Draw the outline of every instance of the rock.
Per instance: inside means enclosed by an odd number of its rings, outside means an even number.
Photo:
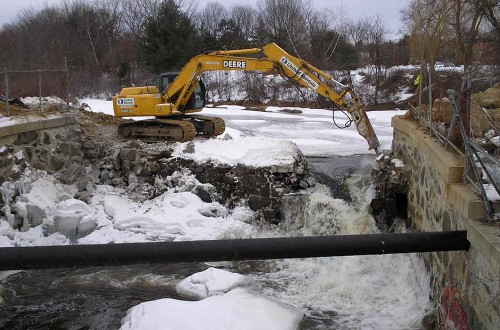
[[[47,145],[51,144],[51,139],[48,133],[44,132],[43,134],[42,141],[43,144]]]
[[[90,192],[88,191],[84,191],[82,192],[78,192],[74,195],[74,199],[80,200],[81,201],[87,204],[89,204],[90,203],[93,196],[94,195]]]
[[[120,186],[125,184],[124,180],[122,179],[124,178],[119,177],[117,178],[115,178],[111,180],[113,185],[116,186]]]
[[[207,203],[211,203],[213,202],[212,198],[212,194],[210,190],[204,185],[196,185],[191,192],[198,196],[203,202]]]
[[[121,162],[120,153],[121,153],[119,149],[116,149],[113,153],[112,157],[112,161],[113,167],[115,170],[121,170]]]
[[[259,195],[253,195],[253,194],[249,196],[248,201],[249,206],[252,211],[256,211],[265,207],[269,205],[270,204],[270,200]]]
[[[290,109],[286,108],[284,109],[280,109],[279,112],[284,113],[296,114],[300,114],[304,112],[298,109]]]
[[[32,148],[29,146],[28,146],[26,147],[25,148],[26,157],[29,161],[32,157],[32,153],[33,155]]]
[[[44,211],[38,206],[34,204],[30,203],[26,204],[27,215],[27,219],[30,227],[34,227],[39,225],[42,224],[43,220],[45,216]]]
[[[432,312],[424,316],[421,323],[422,325],[422,329],[425,330],[434,330],[438,329],[438,324],[437,317],[435,311]]]
[[[268,221],[275,224],[279,223],[280,219],[280,217],[279,212],[274,209],[270,208],[266,208],[262,209],[262,214],[266,221]]]
[[[301,188],[305,189],[309,187],[308,183],[306,181],[302,180],[300,180],[299,184],[300,188]]]
[[[10,155],[9,157],[6,157],[0,158],[0,168],[4,169],[10,167],[15,164],[14,157],[13,159]]]
[[[87,158],[99,158],[101,154],[101,152],[102,146],[96,143],[90,142],[91,141],[86,141],[82,144],[82,148],[84,151],[84,153]]]
[[[96,188],[95,184],[90,180],[88,180],[86,185],[85,190],[91,193],[95,192]]]
[[[19,133],[16,140],[14,142],[15,145],[28,144],[34,141],[38,138],[38,131],[29,131],[27,132]]]
[[[277,165],[276,170],[277,173],[292,173],[293,171],[293,164],[287,164],[285,165]]]
[[[294,167],[294,173],[298,175],[303,175],[304,173],[304,167],[301,163],[300,165]]]
[[[83,177],[76,180],[76,185],[78,189],[79,192],[85,191],[87,187],[88,183],[90,183],[90,178],[86,177]]]
[[[190,141],[183,150],[183,153],[187,153],[191,154],[195,152],[195,146],[193,141]]]
[[[76,164],[72,164],[65,170],[61,173],[60,178],[61,182],[65,183],[66,184],[72,184],[77,179],[85,173],[85,168],[81,165]]]
[[[137,177],[134,173],[130,173],[128,177],[128,190],[132,191],[136,188],[137,188],[139,182]]]
[[[108,170],[106,169],[105,169],[101,171],[100,175],[100,179],[102,183],[106,182],[110,177],[110,174]]]
[[[126,159],[124,161],[122,158],[122,165],[121,167],[123,171],[128,172],[131,170],[131,161]]]
[[[114,169],[113,165],[103,165],[102,168],[103,169],[110,171]]]
[[[313,177],[309,177],[305,180],[309,186],[312,187],[316,185],[316,181]]]
[[[62,169],[65,163],[64,162],[64,161],[57,156],[56,157],[55,155],[50,157],[49,164],[51,169],[56,172]]]
[[[83,134],[83,133],[81,129],[80,125],[72,125],[69,130],[69,136],[78,140],[79,139],[80,139]]]
[[[240,181],[239,180],[237,176],[236,177],[234,173],[226,173],[223,178],[223,182],[229,184],[235,184]]]
[[[88,216],[87,217],[83,217],[78,225],[77,230],[77,237],[80,238],[86,236],[91,233],[96,229],[97,225],[95,218]]]
[[[228,215],[228,213],[227,209],[218,203],[214,202],[215,203],[207,204],[198,209],[198,212],[204,216],[209,217],[224,217]]]
[[[89,172],[87,172],[87,176],[95,183],[99,182],[100,175],[101,173],[100,171],[96,169],[93,169]]]
[[[93,217],[91,208],[87,204],[80,200],[74,199],[70,199],[60,202],[56,206],[56,210],[54,214],[54,221],[56,230],[69,238],[75,238],[78,236],[80,223],[83,221],[82,230],[88,234],[88,230],[92,227],[91,224],[92,220],[96,225],[96,221]]]
[[[139,152],[137,151],[139,150],[123,148],[125,149],[121,149],[121,151],[120,155],[122,160],[137,161],[139,158]]]

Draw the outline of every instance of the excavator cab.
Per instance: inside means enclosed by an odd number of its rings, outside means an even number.
[[[206,104],[206,89],[204,84],[202,80],[200,79],[191,96],[186,105],[185,109],[189,111],[192,110],[198,110],[203,108]],[[169,84],[173,82],[178,75],[180,71],[171,71],[169,72],[165,72],[160,74],[160,76],[158,88],[160,92],[165,91]]]

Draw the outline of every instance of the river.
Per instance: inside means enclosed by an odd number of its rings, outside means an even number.
[[[414,255],[386,255],[347,257],[282,260],[259,262],[222,263],[218,264],[252,277],[255,281],[254,290],[301,309],[306,314],[300,329],[418,329],[422,318],[431,307],[429,300],[429,277],[422,262]],[[210,267],[204,263],[161,265],[140,265],[106,268],[35,270],[19,272],[0,281],[0,329],[117,329],[128,308],[142,302],[161,298],[186,299],[179,296],[175,290],[175,285],[183,278]],[[290,195],[284,202],[284,220],[278,228],[262,230],[262,237],[277,236],[333,235],[339,234],[374,233],[379,232],[367,210],[368,201],[371,193],[369,171],[373,156],[360,156],[317,158],[309,158],[312,169],[328,187],[320,185],[308,195]],[[353,174],[349,179],[345,179],[346,174]]]

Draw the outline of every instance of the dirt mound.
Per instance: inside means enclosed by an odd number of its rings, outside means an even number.
[[[40,111],[37,109],[24,108],[17,105],[9,105],[9,116],[14,117],[38,117],[43,118],[50,114],[54,114],[59,113],[63,110],[60,105],[52,105]],[[6,103],[4,102],[0,102],[0,115],[6,116],[7,112]]]
[[[111,115],[105,114],[101,112],[94,112],[82,109],[78,109],[81,121],[81,126],[95,126],[96,124],[106,126],[117,126],[121,120]]]

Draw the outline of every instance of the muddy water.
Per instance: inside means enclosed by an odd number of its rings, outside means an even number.
[[[417,324],[428,303],[427,283],[424,272],[416,257],[399,256],[327,258],[306,259],[248,263],[247,274],[256,280],[257,291],[300,308],[306,315],[300,329],[348,329],[359,328],[382,329],[407,329],[418,328]],[[106,268],[92,268],[77,270],[57,270],[23,271],[0,281],[0,296],[4,301],[0,306],[0,329],[118,329],[127,309],[141,302],[163,298],[183,299],[175,292],[175,286],[180,280],[210,266],[199,264],[146,265]],[[337,199],[329,197],[327,192],[321,190],[299,200],[289,203],[300,209],[291,210],[290,214],[302,214],[301,224],[293,223],[297,217],[286,220],[281,232],[266,234],[270,236],[357,233],[369,233],[375,230],[367,213],[356,208],[362,207],[372,155],[344,157],[309,159],[312,169]],[[355,172],[362,172],[354,184],[345,182],[344,177]],[[354,200],[349,203],[337,198],[351,199],[353,194]]]

